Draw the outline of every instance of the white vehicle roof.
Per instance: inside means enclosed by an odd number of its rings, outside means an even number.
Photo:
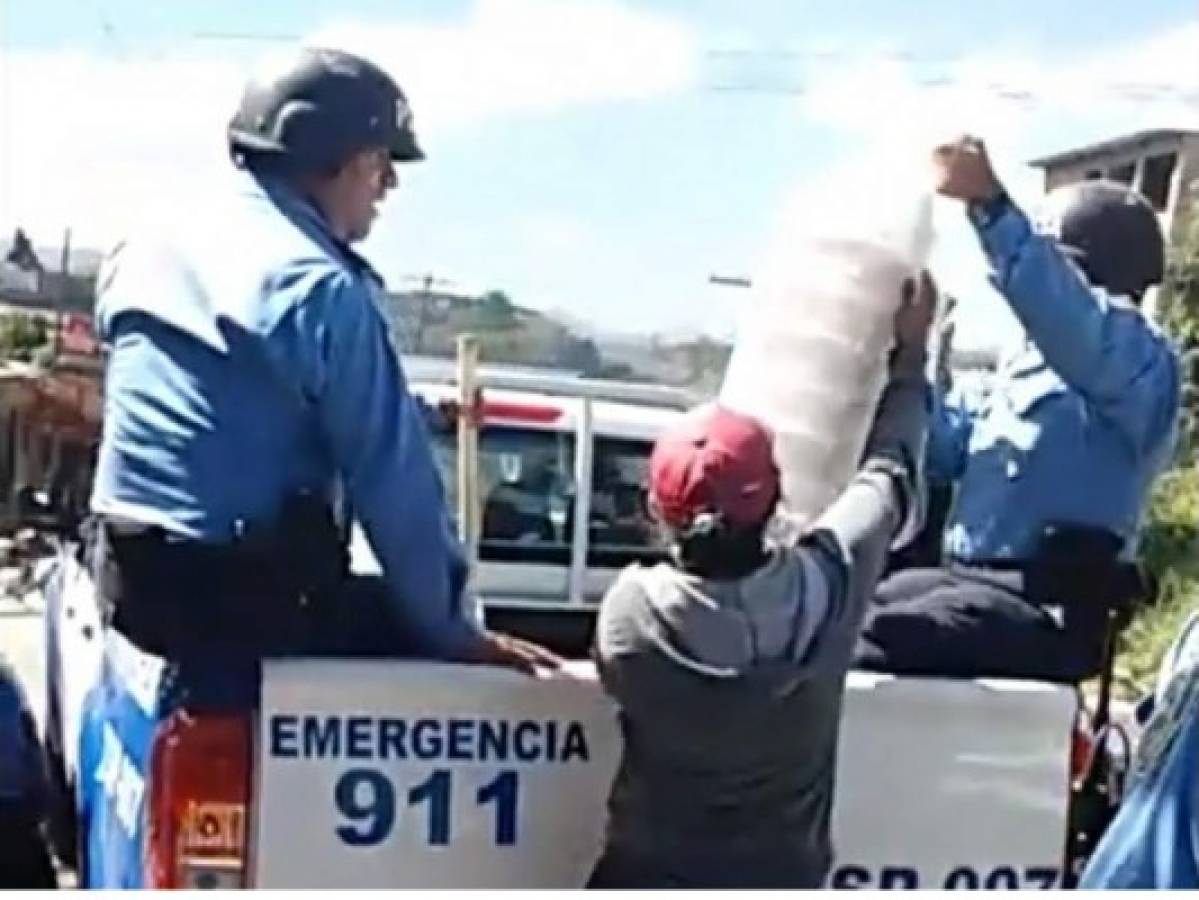
[[[487,423],[547,431],[576,431],[582,411],[583,397],[528,390],[497,389],[485,386],[483,390],[485,419]],[[682,408],[647,405],[642,403],[592,399],[592,429],[594,434],[604,437],[652,441],[683,415]],[[456,399],[456,389],[453,384],[424,382],[413,379],[411,389],[433,404]]]
[[[483,388],[503,389],[557,396],[583,398],[684,410],[694,405],[702,399],[692,391],[668,385],[589,378],[572,371],[503,365],[485,364],[478,367],[476,377]],[[457,380],[456,362],[450,359],[423,357],[404,357],[403,366],[408,380],[413,383],[453,385]]]

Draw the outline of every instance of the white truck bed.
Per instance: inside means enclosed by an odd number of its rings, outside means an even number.
[[[265,673],[258,746],[253,881],[258,887],[427,888],[581,887],[596,857],[604,821],[604,805],[621,746],[614,715],[587,665],[578,680],[534,680],[500,670],[426,663],[313,661],[272,662]],[[837,863],[830,883],[843,887],[1044,887],[1057,881],[1066,828],[1069,748],[1077,698],[1074,690],[1037,683],[898,679],[851,673],[845,709],[835,811]]]
[[[596,855],[604,820],[604,804],[621,745],[613,712],[586,664],[576,667],[579,678],[536,681],[505,670],[419,662],[299,660],[266,665],[256,745],[251,882],[262,887],[569,887],[583,884]],[[1068,764],[1078,693],[1072,688],[1032,682],[895,678],[850,672],[841,738],[835,813],[836,864],[830,884],[842,887],[1044,887],[1058,880],[1068,812]],[[66,560],[60,586],[48,594],[47,624],[55,749],[62,750],[68,778],[74,778],[82,696],[97,680],[100,653],[99,624],[91,581],[74,560]]]

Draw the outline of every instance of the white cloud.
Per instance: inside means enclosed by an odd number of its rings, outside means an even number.
[[[1056,105],[1081,107],[1110,105],[1109,115],[1118,116],[1131,128],[1148,126],[1194,128],[1199,115],[1199,22],[1175,28],[1112,53],[1097,54],[1073,65],[1045,71],[1051,82],[1046,96]]]
[[[114,58],[64,51],[13,54],[4,61],[9,78],[8,103],[0,114],[0,217],[23,224],[39,240],[50,241],[65,224],[75,224],[84,240],[110,234],[126,222],[132,211],[154,198],[168,196],[197,181],[210,181],[224,164],[223,129],[237,95],[242,72],[234,62],[214,57],[184,54],[171,58]]]
[[[1075,132],[1079,143],[1151,127],[1195,128],[1199,115],[1199,29],[1199,22],[1115,48],[1064,61],[1018,56],[982,55],[935,67],[890,52],[836,54],[824,59],[804,80],[805,90],[797,102],[804,120],[852,136],[861,146],[886,149],[898,170],[910,161],[903,154],[964,131],[986,137],[999,173],[1016,199],[1027,206],[1041,196],[1041,175],[1023,164],[1031,156],[1064,148],[1058,143],[1045,145],[1046,135],[1059,142],[1063,133]],[[1019,329],[1002,300],[986,285],[984,260],[957,204],[939,200],[936,207],[937,241],[931,264],[945,288],[964,300],[960,344],[974,346],[1011,340]],[[822,173],[807,181],[826,178]]]
[[[939,137],[963,131],[985,134],[997,147],[1021,149],[1038,126],[1063,115],[1073,120],[1102,122],[1107,129],[1134,130],[1143,127],[1193,127],[1199,112],[1199,26],[1197,22],[1119,47],[1065,61],[1012,55],[981,55],[935,67],[890,55],[857,54],[814,73],[800,102],[800,113],[811,121],[858,134]]]
[[[177,202],[177,215],[199,215],[203,209],[184,198],[204,193],[229,170],[222,137],[241,85],[255,62],[245,45],[190,44],[167,50],[102,55],[80,51],[16,51],[0,57],[8,88],[0,99],[0,229],[21,223],[40,241],[49,242],[68,223],[76,228],[77,241],[105,243],[142,215],[145,207]],[[672,19],[607,0],[478,0],[466,18],[451,25],[419,26],[397,21],[349,21],[324,27],[305,38],[304,43],[334,45],[369,55],[394,74],[412,98],[419,135],[442,140],[495,118],[554,113],[567,107],[613,100],[634,100],[685,89],[692,81],[696,49],[691,31]]]
[[[695,82],[698,51],[693,33],[676,20],[605,0],[479,0],[462,25],[417,27],[346,23],[322,30],[314,39],[365,53],[390,69],[411,96],[418,122],[436,129],[462,127],[500,116],[549,113],[569,106],[611,100],[635,100],[683,90]]]
[[[581,255],[595,253],[597,237],[582,219],[565,213],[548,211],[525,213],[517,222],[516,230],[522,245],[528,249],[531,258],[564,255],[576,257]]]

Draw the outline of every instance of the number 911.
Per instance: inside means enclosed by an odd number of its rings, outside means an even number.
[[[453,773],[445,769],[435,770],[428,779],[400,794],[395,781],[387,774],[377,769],[357,768],[346,771],[338,780],[334,790],[334,802],[343,820],[334,830],[344,844],[355,847],[374,847],[386,841],[394,832],[399,801],[412,808],[427,806],[428,813],[423,834],[429,846],[448,846],[452,840],[451,805],[455,788]],[[516,843],[519,794],[518,772],[506,769],[475,792],[475,803],[481,807],[492,805],[495,809],[493,839],[497,846],[511,846]]]

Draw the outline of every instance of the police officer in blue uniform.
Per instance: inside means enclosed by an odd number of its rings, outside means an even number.
[[[1127,793],[1082,874],[1079,886],[1084,889],[1199,889],[1199,613],[1187,620],[1162,662],[1155,691],[1142,705],[1150,717],[1136,747]]]
[[[142,648],[168,656],[218,646],[253,656],[314,652],[412,653],[533,670],[557,661],[538,646],[484,629],[464,601],[466,565],[452,529],[427,434],[375,301],[383,282],[351,245],[367,237],[380,202],[398,183],[394,164],[422,160],[406,97],[389,75],[368,60],[334,50],[306,49],[249,82],[228,130],[228,147],[238,172],[229,194],[210,198],[203,216],[182,208],[176,220],[118,246],[101,271],[96,320],[109,348],[103,433],[91,506],[98,519],[100,589],[112,626]],[[344,539],[346,505],[361,523],[383,570],[384,590],[372,592],[350,577]]]
[[[56,887],[57,881],[42,828],[48,812],[49,784],[34,718],[14,669],[0,656],[0,889],[44,889]]]
[[[1100,662],[1107,611],[1087,601],[1087,578],[1101,585],[1105,566],[1134,554],[1141,516],[1151,484],[1171,458],[1180,399],[1180,365],[1174,348],[1138,308],[1147,289],[1163,278],[1164,242],[1155,213],[1144,199],[1120,183],[1089,181],[1055,190],[1047,199],[1045,221],[1037,228],[1009,197],[995,175],[982,142],[967,136],[934,152],[939,193],[962,201],[990,264],[994,282],[1027,333],[1023,347],[1002,361],[985,401],[973,408],[934,394],[928,456],[930,478],[955,480],[958,492],[945,535],[946,567],[899,572],[881,584],[857,650],[857,665],[882,671],[967,677],[1006,676],[1071,681],[1093,674]],[[1075,574],[1075,591],[1041,574],[1065,568]]]

